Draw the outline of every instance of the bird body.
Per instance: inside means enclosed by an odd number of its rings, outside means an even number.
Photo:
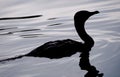
[[[35,49],[31,52],[24,56],[29,56],[40,57],[44,57],[52,59],[55,58],[55,59],[65,57],[69,57],[76,53],[76,52],[80,52],[80,49],[84,47],[81,47],[84,45],[80,42],[69,39],[64,39],[66,40],[62,40],[52,41],[48,42],[39,47]]]

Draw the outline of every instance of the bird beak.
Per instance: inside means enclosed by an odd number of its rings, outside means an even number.
[[[91,12],[91,15],[97,14],[101,12],[98,11],[93,11],[95,12]]]

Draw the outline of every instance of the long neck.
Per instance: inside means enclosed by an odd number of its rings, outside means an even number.
[[[86,46],[91,48],[92,46],[93,48],[94,42],[94,41],[87,33],[84,26],[85,25],[85,21],[81,20],[83,21],[76,21],[75,19],[75,27],[77,31],[77,32],[80,37],[84,42],[84,46],[85,44]]]

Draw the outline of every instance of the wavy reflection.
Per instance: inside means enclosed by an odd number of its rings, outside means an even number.
[[[41,17],[43,15],[32,15],[34,16],[29,16],[17,17],[12,17],[0,18],[0,20],[7,20],[20,19],[27,19],[32,18]]]

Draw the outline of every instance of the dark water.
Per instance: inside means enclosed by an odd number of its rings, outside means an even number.
[[[4,59],[10,57],[12,57],[18,55],[25,54],[29,52],[42,44],[51,40],[54,40],[70,38],[74,40],[82,41],[78,36],[75,30],[74,25],[73,19],[74,13],[80,10],[87,10],[92,11],[99,10],[101,13],[92,17],[88,20],[86,24],[86,28],[90,35],[94,38],[95,42],[95,46],[93,48],[91,52],[90,58],[91,64],[95,65],[96,67],[99,71],[104,73],[104,77],[120,77],[119,71],[120,71],[119,61],[120,57],[120,25],[119,27],[120,21],[120,1],[118,0],[90,0],[92,1],[86,0],[33,0],[11,0],[13,1],[5,0],[0,0],[0,18],[5,17],[17,17],[21,16],[38,15],[42,15],[41,17],[37,18],[29,19],[7,20],[1,20],[0,23],[0,59]],[[83,77],[86,72],[80,69],[78,64],[79,62],[79,54],[76,54],[71,57],[59,59],[55,60],[57,59],[52,60],[44,58],[29,58],[25,57],[21,59],[9,62],[4,64],[0,64],[0,77]]]

